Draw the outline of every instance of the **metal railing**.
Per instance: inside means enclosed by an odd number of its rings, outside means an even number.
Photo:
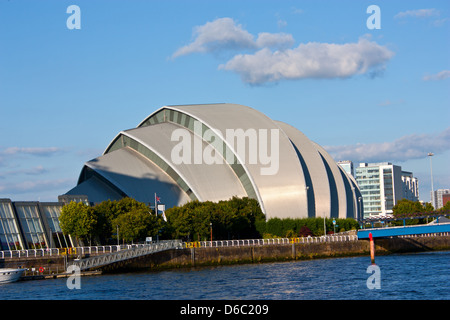
[[[89,255],[105,255],[127,250],[137,250],[142,249],[142,253],[146,250],[150,250],[149,247],[156,245],[163,247],[176,242],[177,244],[176,248],[212,247],[248,246],[274,245],[278,245],[294,243],[301,243],[306,244],[311,243],[330,242],[353,241],[359,240],[357,235],[348,234],[346,235],[332,235],[312,237],[286,238],[258,239],[228,240],[201,241],[187,242],[182,242],[179,240],[170,240],[144,244],[113,245],[105,246],[93,246],[83,247],[61,248],[35,249],[25,250],[14,250],[0,251],[0,259],[10,258],[33,257],[58,256],[61,255],[76,255],[80,256]]]
[[[158,242],[150,244],[136,245],[129,247],[131,248],[123,249],[115,252],[72,261],[71,265],[77,266],[80,270],[84,270],[104,266],[109,264],[126,260],[162,251],[179,248],[182,248],[182,242],[178,240],[173,240],[167,241]]]
[[[91,255],[98,254],[104,254],[116,252],[129,249],[142,247],[150,244],[128,244],[124,245],[118,245],[96,246],[75,247],[61,248],[47,248],[37,249],[15,250],[10,250],[0,251],[0,259],[9,258],[38,257],[45,257],[65,255],[83,255],[87,254]]]
[[[179,240],[171,240],[156,242],[148,244],[135,244],[119,245],[97,246],[76,247],[64,248],[50,248],[19,250],[12,250],[0,251],[0,259],[11,258],[45,257],[65,255],[79,255],[83,256],[87,254],[92,255],[101,255],[108,254],[125,250],[144,248],[156,244],[170,243],[176,241],[181,244],[177,247],[189,248],[198,247],[217,247],[240,246],[269,245],[296,243],[313,243],[324,242],[347,241],[352,241],[357,240],[357,236],[353,235],[332,235],[330,236],[290,238],[256,239],[230,240],[201,241],[191,242],[182,242]]]
[[[354,241],[358,240],[357,235],[330,235],[326,236],[310,237],[288,238],[258,239],[230,240],[201,241],[189,242],[184,242],[183,247],[187,248],[202,247],[219,247],[242,246],[254,246],[271,245],[275,245],[297,243],[303,243],[305,244],[310,243],[331,242]]]

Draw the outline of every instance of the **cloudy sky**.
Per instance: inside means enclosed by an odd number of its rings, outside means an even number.
[[[0,0],[0,198],[10,198],[14,201],[56,201],[58,196],[75,186],[83,163],[100,155],[119,131],[134,127],[149,114],[164,105],[228,102],[250,106],[277,120],[289,123],[326,148],[336,160],[351,160],[356,163],[390,161],[419,178],[421,200],[429,201],[430,181],[430,159],[426,154],[432,152],[434,188],[450,188],[450,38],[450,4],[447,0],[433,1],[284,1],[267,0],[99,1],[52,1]],[[78,21],[73,10],[66,11],[71,4],[81,8]],[[378,5],[379,15],[374,10],[367,10],[370,5]],[[78,22],[81,29],[68,28]]]

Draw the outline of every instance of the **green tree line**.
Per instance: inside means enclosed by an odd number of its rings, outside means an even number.
[[[148,206],[133,199],[127,198],[117,201],[105,201],[94,206],[72,202],[63,207],[60,216],[60,225],[63,232],[74,236],[88,244],[95,243],[102,244],[117,243],[117,226],[120,240],[128,242],[139,242],[150,236],[154,237],[158,235],[162,239],[181,239],[187,241],[195,241],[210,240],[212,235],[213,240],[244,239],[258,238],[316,236],[324,234],[324,218],[285,219],[273,218],[267,220],[256,199],[234,197],[228,200],[216,202],[206,201],[207,202],[192,201],[182,206],[174,207],[165,211],[166,219],[160,214],[156,215]],[[359,224],[353,219],[336,219],[335,226],[332,219],[325,219],[327,233],[331,233],[335,227],[336,232],[357,229]]]
[[[290,238],[295,237],[320,236],[325,234],[324,227],[324,218],[286,218],[282,219],[278,218],[272,218],[265,221],[258,222],[258,230],[265,238],[282,237]],[[336,232],[340,232],[352,230],[356,230],[360,227],[358,223],[355,219],[349,218],[345,219],[335,218],[335,225],[332,218],[326,218],[325,221],[326,233],[329,234]]]
[[[258,201],[247,197],[242,198],[234,197],[229,200],[216,202],[206,201],[207,202],[192,201],[182,206],[166,209],[167,225],[164,231],[164,235],[173,238],[195,241],[210,240],[212,230],[213,240],[238,239],[259,238],[260,234],[256,228],[257,221],[264,221],[265,217],[261,210]]]
[[[72,202],[63,206],[59,219],[60,225],[63,233],[72,235],[85,243],[92,244],[92,242],[103,244],[117,242],[117,227],[119,230],[119,239],[127,242],[140,241],[145,239],[145,237],[157,235],[164,222],[161,216],[156,216],[147,205],[130,198],[124,198],[118,201],[104,201],[94,206],[90,206],[80,202]]]
[[[450,212],[450,202],[447,202],[444,207],[437,210],[429,203],[422,203],[418,201],[413,201],[405,199],[401,199],[393,208],[393,215],[395,219],[400,219],[409,218],[405,221],[407,225],[408,224],[423,224],[429,222],[426,217],[427,216],[445,215],[448,216]],[[400,225],[404,222],[400,221],[397,221],[392,224],[396,225]]]

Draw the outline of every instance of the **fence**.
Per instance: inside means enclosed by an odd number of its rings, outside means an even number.
[[[185,248],[202,247],[218,247],[241,246],[247,246],[270,245],[275,245],[297,243],[306,243],[334,242],[349,241],[354,241],[358,240],[357,235],[334,235],[332,236],[309,237],[293,238],[285,238],[263,239],[255,239],[233,240],[223,240],[207,241],[185,242],[184,245]]]
[[[117,252],[123,250],[142,247],[149,244],[130,244],[128,245],[124,245],[94,246],[80,247],[58,248],[33,249],[23,250],[12,250],[0,251],[0,259],[11,258],[36,257],[45,257],[65,255],[105,254],[110,253]]]
[[[200,247],[218,247],[241,246],[281,245],[283,244],[300,243],[306,244],[311,243],[330,242],[353,241],[359,240],[357,235],[330,235],[328,236],[292,238],[255,239],[231,240],[199,241],[195,242],[179,242],[181,247],[187,248]],[[59,256],[62,255],[94,255],[114,253],[122,250],[137,249],[155,244],[147,244],[112,245],[106,246],[94,246],[82,247],[60,248],[35,249],[25,250],[14,250],[0,251],[0,259],[11,258],[34,257]],[[158,242],[161,244],[172,241],[172,240]]]
[[[94,256],[82,259],[78,259],[71,262],[70,264],[78,267],[82,270],[99,267],[113,263],[127,260],[149,254],[167,250],[171,249],[182,248],[182,242],[178,240],[170,240],[168,241],[164,241],[141,245],[135,245],[130,248],[126,250],[122,250],[112,253]]]

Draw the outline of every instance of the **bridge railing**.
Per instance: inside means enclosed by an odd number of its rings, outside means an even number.
[[[311,243],[330,242],[353,241],[358,240],[357,235],[326,235],[328,236],[309,237],[287,238],[259,239],[228,240],[199,241],[189,242],[184,242],[184,248],[205,247],[221,247],[244,246],[254,246],[271,245],[275,245],[297,243],[302,243],[306,244]]]
[[[98,246],[71,247],[67,248],[50,248],[19,250],[10,250],[0,251],[0,259],[11,258],[45,257],[65,255],[99,255],[108,254],[124,250],[144,248],[156,243],[116,245]],[[205,247],[219,247],[242,246],[269,245],[274,245],[294,243],[316,243],[323,242],[352,241],[357,240],[357,235],[327,235],[329,236],[311,237],[289,238],[255,239],[227,240],[201,241],[191,242],[183,242],[176,240],[180,244],[179,246],[184,248]],[[160,244],[173,241],[172,239],[165,241],[159,241]]]
[[[81,271],[82,270],[99,267],[113,263],[130,259],[153,253],[154,253],[171,249],[181,248],[182,244],[180,240],[169,240],[171,241],[166,241],[147,244],[139,245],[134,245],[126,249],[102,255],[97,255],[90,257],[82,259],[77,259],[72,261],[71,265],[79,267]]]
[[[136,248],[141,248],[156,243],[156,242],[151,242],[153,243],[135,244],[113,245],[97,246],[70,247],[66,248],[45,248],[37,249],[15,250],[8,250],[0,251],[0,259],[11,258],[43,257],[49,256],[72,255],[83,255],[87,254],[92,255],[101,254],[105,254]],[[162,243],[174,241],[182,242],[179,240],[165,240],[157,242],[163,244]]]

